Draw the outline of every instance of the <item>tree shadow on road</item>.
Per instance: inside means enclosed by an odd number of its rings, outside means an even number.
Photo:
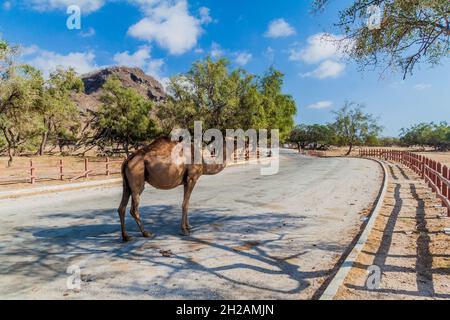
[[[35,225],[21,228],[14,231],[21,234],[20,239],[4,244],[0,251],[3,260],[0,264],[0,274],[19,276],[26,278],[37,278],[44,283],[59,277],[67,278],[66,267],[83,259],[89,259],[94,266],[96,257],[101,258],[103,264],[138,261],[154,267],[164,267],[167,272],[164,278],[159,281],[158,290],[153,293],[158,297],[168,296],[173,289],[166,285],[171,279],[189,274],[205,275],[232,286],[265,291],[268,296],[294,297],[310,286],[310,281],[316,279],[328,276],[333,270],[301,271],[297,261],[310,250],[307,246],[295,246],[302,231],[302,222],[305,216],[283,213],[266,212],[239,214],[223,209],[192,209],[190,214],[195,233],[190,237],[182,237],[179,233],[181,211],[179,207],[158,205],[141,207],[140,213],[147,229],[157,233],[154,239],[141,239],[139,231],[132,218],[127,216],[127,228],[132,236],[136,236],[131,243],[122,243],[119,237],[120,231],[116,209],[76,212],[63,212],[41,217],[43,226]],[[249,273],[270,276],[279,276],[289,280],[290,287],[282,288],[274,283],[233,276],[233,270],[245,270]],[[212,252],[218,257],[230,256],[217,266],[211,266],[195,258],[200,250]],[[331,254],[344,251],[345,247],[323,241],[314,244],[311,249],[327,251]],[[202,290],[185,288],[181,293],[184,298],[191,298],[200,294]],[[139,284],[132,282],[118,285],[125,294],[127,290],[139,289]],[[161,256],[160,250],[170,248],[173,252],[169,258]],[[25,280],[20,287],[15,289],[25,291],[29,289]],[[119,276],[123,272],[113,269],[111,277]],[[48,227],[48,218],[52,221],[53,227]]]

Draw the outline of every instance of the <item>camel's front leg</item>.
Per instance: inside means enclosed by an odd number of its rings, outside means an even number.
[[[181,233],[186,236],[190,236],[190,231],[192,228],[189,224],[188,216],[189,202],[192,192],[198,179],[194,178],[188,177],[185,183],[184,184],[184,198],[182,208]]]

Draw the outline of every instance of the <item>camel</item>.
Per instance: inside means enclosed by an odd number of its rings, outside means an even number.
[[[189,225],[188,214],[188,210],[190,197],[197,182],[202,175],[214,175],[219,173],[225,169],[226,165],[226,157],[225,146],[222,153],[224,161],[221,163],[209,163],[208,165],[203,157],[200,165],[187,161],[185,156],[181,152],[173,151],[182,142],[174,141],[167,137],[162,137],[145,147],[136,151],[126,159],[122,165],[123,189],[123,193],[121,202],[118,211],[120,219],[123,241],[126,242],[131,239],[126,232],[125,227],[125,214],[130,196],[132,199],[130,214],[135,220],[144,238],[154,236],[151,232],[145,230],[144,226],[140,218],[139,209],[140,197],[145,187],[146,182],[157,189],[166,190],[170,190],[182,185],[184,186],[184,197],[182,205],[181,234],[185,236],[189,236],[193,227]],[[193,145],[191,149],[193,152]]]

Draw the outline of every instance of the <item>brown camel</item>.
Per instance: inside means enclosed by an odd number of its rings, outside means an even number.
[[[189,164],[182,152],[178,152],[181,142],[173,141],[170,138],[164,137],[158,139],[151,144],[133,153],[122,165],[123,187],[123,194],[120,206],[118,210],[121,224],[122,235],[123,241],[129,241],[130,239],[125,230],[125,214],[127,205],[131,195],[132,201],[130,212],[144,237],[150,237],[153,233],[146,231],[140,218],[139,209],[140,196],[144,190],[146,182],[158,189],[168,190],[184,185],[184,197],[182,208],[181,231],[183,235],[188,236],[192,228],[189,224],[188,219],[188,209],[190,196],[199,178],[203,175],[215,175],[222,171],[226,166],[226,157],[225,146],[223,154],[224,162],[219,164],[207,164],[202,156],[202,164],[194,164],[192,160]],[[194,151],[192,145],[190,150]]]

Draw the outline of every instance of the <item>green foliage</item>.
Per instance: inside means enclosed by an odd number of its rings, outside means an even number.
[[[286,138],[294,124],[293,117],[296,112],[295,102],[291,96],[282,94],[283,74],[272,68],[261,79],[241,69],[229,71],[229,62],[225,59],[214,61],[209,58],[202,61],[195,62],[187,73],[172,78],[169,87],[170,100],[159,110],[158,115],[162,120],[164,131],[168,134],[174,127],[192,129],[195,121],[203,121],[203,129],[216,128],[220,130],[231,129],[279,129],[281,139]]]
[[[417,63],[424,62],[433,65],[449,55],[450,33],[449,21],[450,13],[450,1],[444,0],[354,0],[352,4],[340,13],[340,20],[338,24],[346,34],[346,42],[353,44],[346,48],[349,54],[359,62],[361,67],[374,66],[381,66],[384,70],[388,67],[400,68],[404,76],[412,72]],[[379,5],[383,11],[380,29],[370,30],[367,26],[367,10],[372,5]],[[329,0],[315,0],[315,9],[324,9]]]
[[[44,81],[40,72],[34,68],[28,65],[23,65],[14,63],[14,54],[8,49],[6,49],[7,53],[3,57],[2,64],[2,72],[0,84],[0,134],[8,152],[9,160],[8,164],[12,165],[13,157],[21,152],[35,151],[37,144],[37,137],[41,134],[43,129],[42,122],[36,107],[41,96]],[[1,48],[6,48],[3,44]]]
[[[450,149],[450,125],[446,122],[442,122],[437,124],[433,123],[421,123],[417,125],[412,126],[406,129],[402,129],[400,139],[403,144],[409,146],[414,146],[416,145],[424,147],[425,146],[431,146],[438,150],[446,150]]]
[[[51,139],[53,143],[61,145],[63,141],[74,137],[76,131],[80,124],[80,112],[71,98],[72,93],[84,91],[84,85],[73,69],[64,70],[59,69],[50,74],[48,81],[45,83],[38,106],[38,110],[41,116],[45,128],[41,140],[39,153],[42,155],[48,140]]]
[[[293,118],[297,111],[294,99],[290,95],[286,95],[282,93],[283,78],[284,76],[281,72],[271,67],[264,77],[260,80],[260,90],[263,96],[262,107],[265,112],[265,118],[267,122],[268,129],[280,129],[280,140],[283,141],[288,137],[290,132],[294,126],[294,120]]]
[[[399,138],[391,137],[379,137],[378,140],[378,142],[376,146],[387,147],[392,147],[401,145],[401,143]]]
[[[335,121],[332,125],[337,137],[339,143],[343,145],[349,145],[349,150],[347,154],[351,154],[352,147],[356,144],[363,144],[366,140],[378,135],[382,128],[382,127],[378,125],[377,120],[370,114],[364,113],[362,105],[349,102],[346,102],[340,110],[334,112],[335,117]]]
[[[335,133],[333,129],[330,125],[322,125],[318,124],[308,125],[302,124],[295,127],[291,132],[289,136],[288,141],[293,143],[297,143],[299,147],[304,148],[308,146],[312,146],[315,150],[319,146],[323,146],[330,145],[334,144],[336,139]]]
[[[131,88],[123,88],[120,81],[117,79],[110,77],[105,83],[103,87],[105,93],[101,98],[103,104],[99,111],[94,127],[97,131],[95,141],[101,148],[107,144],[116,143],[122,146],[125,152],[129,155],[129,148],[138,146],[138,145],[155,137],[158,131],[155,123],[149,115],[153,103],[144,98],[135,90]]]

